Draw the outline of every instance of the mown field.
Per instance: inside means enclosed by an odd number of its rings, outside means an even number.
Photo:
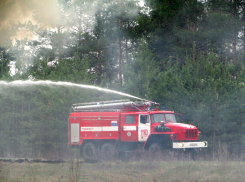
[[[126,162],[118,161],[108,162],[90,163],[80,162],[73,160],[67,163],[54,164],[38,163],[30,163],[26,162],[20,163],[13,163],[1,162],[1,177],[0,181],[44,181],[103,181],[157,181],[191,181],[198,182],[202,181],[206,182],[221,181],[245,181],[245,161],[190,161],[192,160],[184,161],[148,161]]]

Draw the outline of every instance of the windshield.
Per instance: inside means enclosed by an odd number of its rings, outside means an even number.
[[[173,114],[165,114],[166,118],[166,121],[169,123],[176,123],[175,115]]]
[[[151,117],[152,123],[156,123],[163,122],[165,123],[165,118],[164,114],[152,114]]]
[[[165,117],[163,113],[158,113],[160,114],[153,114],[151,115],[151,119],[152,123],[156,123],[163,122],[165,123],[165,118],[166,116],[166,121],[169,123],[176,123],[175,115],[173,114],[165,114]]]

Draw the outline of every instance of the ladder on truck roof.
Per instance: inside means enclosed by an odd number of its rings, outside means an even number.
[[[92,111],[90,112],[101,111],[117,111],[125,108],[129,108],[136,109],[140,111],[142,110],[138,107],[148,107],[152,105],[158,105],[160,104],[156,103],[150,101],[144,102],[145,101],[135,102],[128,100],[130,99],[126,99],[124,100],[119,100],[105,101],[95,102],[81,103],[73,104],[73,107],[72,107],[74,111],[80,111],[87,112]]]

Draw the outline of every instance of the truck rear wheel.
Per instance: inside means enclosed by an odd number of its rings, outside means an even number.
[[[109,143],[106,143],[102,146],[101,151],[101,159],[104,161],[109,161],[115,159],[117,151],[116,152],[115,146]]]
[[[96,160],[97,160],[96,149],[95,145],[93,143],[89,142],[90,143],[86,143],[83,148],[82,151],[83,157],[87,159]]]

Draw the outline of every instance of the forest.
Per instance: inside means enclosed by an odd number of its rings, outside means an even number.
[[[201,132],[200,139],[208,141],[209,147],[202,152],[214,158],[219,149],[226,150],[231,157],[241,157],[245,152],[245,34],[245,0],[147,0],[143,1],[135,0],[62,0],[44,1],[39,5],[35,0],[29,1],[23,0],[23,4],[10,0],[0,2],[0,157],[65,158],[70,151],[68,144],[68,118],[72,104],[84,102],[125,99],[125,97],[95,90],[77,88],[72,86],[26,85],[3,84],[17,80],[41,80],[60,81],[97,86],[122,92],[159,103],[167,109],[183,114],[184,122],[195,125]],[[32,13],[31,19],[27,21],[19,21],[15,24],[4,25],[7,20],[9,12],[13,12],[18,6]],[[27,36],[18,36],[20,31],[25,32]]]

